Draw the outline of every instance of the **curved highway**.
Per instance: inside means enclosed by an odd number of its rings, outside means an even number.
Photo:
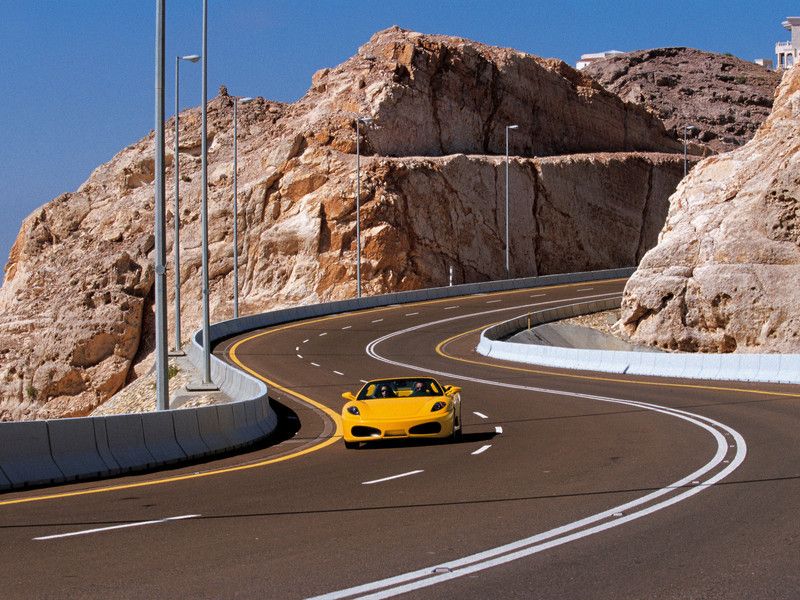
[[[233,598],[373,597],[456,598],[796,598],[800,587],[800,446],[797,442],[800,390],[791,386],[639,378],[552,370],[490,360],[473,352],[482,327],[529,311],[620,294],[625,281],[613,280],[479,295],[373,309],[283,325],[228,340],[214,351],[268,381],[283,426],[274,439],[249,453],[145,475],[1,495],[0,500],[4,597]],[[459,443],[413,443],[396,441],[346,450],[339,436],[340,392],[357,390],[362,380],[424,372],[463,388],[464,437]]]

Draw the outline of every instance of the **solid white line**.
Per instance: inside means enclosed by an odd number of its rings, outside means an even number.
[[[487,304],[496,303],[498,303],[502,301],[503,300],[497,299],[495,300],[486,301]]]
[[[482,413],[474,411],[473,414],[483,419],[488,419],[488,416]]]
[[[372,323],[376,323],[381,322],[385,319],[381,318],[379,319],[373,320]]]
[[[487,445],[485,445],[480,448],[477,450],[471,453],[473,455],[477,455],[482,453],[489,449],[491,446],[491,444]]]
[[[342,376],[345,375],[341,372],[334,370],[333,372],[338,375]]]
[[[308,342],[310,340],[308,339],[304,339],[302,343],[304,344]]]
[[[369,485],[396,479],[412,475],[418,474],[424,472],[424,470],[416,470],[412,471],[379,479],[370,481],[362,482],[362,485]]]
[[[498,434],[502,434],[503,432],[503,428],[500,426],[496,426],[495,428],[495,432]]]
[[[420,313],[418,312],[411,312],[413,313],[409,313],[405,314],[406,317],[411,316],[417,315]]]
[[[351,328],[352,326],[353,325],[350,325],[342,327],[342,330],[346,330]]]
[[[37,537],[32,540],[42,541],[70,537],[120,529],[142,526],[165,523],[172,521],[182,520],[200,517],[202,515],[196,514],[191,514],[161,519],[157,520],[145,521],[92,529],[79,531],[68,533]]]
[[[459,308],[459,305],[455,305],[457,306],[449,306],[444,308],[444,310],[450,310],[454,309]]]
[[[320,337],[327,335],[327,332],[323,332],[319,334],[319,338]]]
[[[318,363],[312,362],[310,364],[316,367],[320,367],[320,365]]]

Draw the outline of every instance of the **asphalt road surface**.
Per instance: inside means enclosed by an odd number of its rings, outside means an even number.
[[[311,597],[688,599],[800,597],[800,445],[798,439],[800,390],[795,386],[671,380],[552,370],[490,360],[473,352],[481,327],[533,310],[621,293],[624,281],[616,280],[489,294],[382,308],[310,320],[251,333],[223,343],[214,351],[267,379],[283,424],[274,439],[247,453],[156,473],[0,495],[0,564],[3,576],[1,598],[296,598]],[[460,443],[377,443],[347,451],[337,433],[342,391],[356,391],[364,379],[421,373],[462,387],[464,435]]]

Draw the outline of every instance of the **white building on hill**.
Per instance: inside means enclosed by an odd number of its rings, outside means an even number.
[[[797,63],[800,52],[800,17],[788,17],[782,24],[785,29],[791,31],[791,40],[786,42],[779,42],[775,44],[776,62],[776,69],[786,69],[791,68]]]
[[[616,55],[623,54],[623,52],[615,50],[603,51],[605,52],[582,54],[576,65],[576,70],[581,70],[593,62]]]

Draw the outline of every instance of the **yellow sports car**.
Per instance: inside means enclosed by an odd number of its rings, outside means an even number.
[[[357,448],[361,442],[395,438],[459,438],[462,430],[460,388],[449,385],[442,386],[431,377],[413,377],[409,378],[379,379],[366,383],[356,396],[348,391],[341,396],[347,401],[342,410],[343,436],[346,448]]]

